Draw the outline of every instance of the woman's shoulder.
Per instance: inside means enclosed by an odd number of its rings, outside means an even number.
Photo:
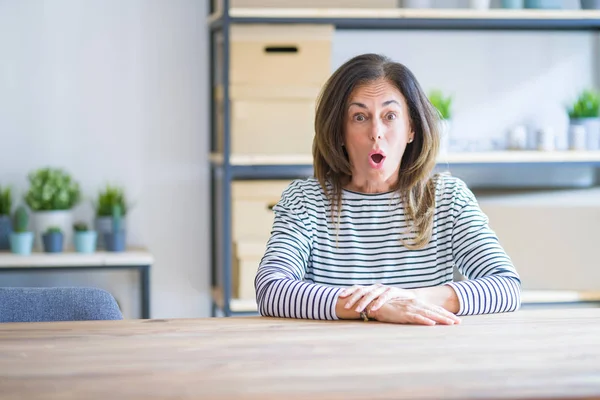
[[[463,205],[475,200],[475,198],[472,192],[467,185],[462,179],[453,176],[448,173],[440,173],[433,177],[436,187],[436,202],[440,205]]]
[[[313,177],[306,178],[292,180],[282,193],[280,202],[284,204],[293,205],[298,205],[303,206],[308,203],[311,204],[322,202],[325,194],[317,179]]]

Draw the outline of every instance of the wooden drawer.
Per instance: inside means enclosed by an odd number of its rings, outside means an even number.
[[[264,155],[311,155],[314,133],[315,104],[319,89],[315,87],[311,88],[288,88],[282,87],[269,89],[265,88],[246,88],[232,87],[230,91],[231,101],[231,154]],[[218,150],[223,149],[222,119],[219,115],[218,122],[219,141]],[[223,107],[219,105],[219,113]]]
[[[274,205],[280,200],[282,192],[288,187],[291,181],[281,181],[236,181],[232,183],[232,234],[234,242],[249,241],[261,241],[266,242],[270,236],[273,222],[273,212],[271,208]]]
[[[257,273],[258,267],[266,249],[266,241],[242,241],[240,242],[234,242],[233,246],[234,252],[233,263],[232,286],[232,297],[240,299],[255,299],[255,292],[254,281]]]
[[[230,65],[230,84],[234,86],[238,85],[263,86],[298,86],[321,87],[331,74],[331,51],[334,28],[328,25],[286,25],[234,25],[231,30]]]

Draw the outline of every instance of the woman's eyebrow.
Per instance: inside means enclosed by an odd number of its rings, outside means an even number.
[[[365,104],[358,102],[353,102],[349,104],[348,108],[349,108],[354,105],[355,105],[361,108],[368,109],[368,108]]]
[[[400,103],[397,101],[393,99],[383,102],[382,105],[383,107],[387,106],[391,104],[395,104],[399,106],[400,106]],[[368,108],[365,104],[358,102],[353,102],[349,104],[348,108],[349,108],[354,105],[364,109],[368,109]]]
[[[383,105],[384,107],[391,104],[395,104],[399,106],[400,106],[400,103],[398,101],[391,99],[393,100],[384,101],[386,102],[382,103],[382,107]]]

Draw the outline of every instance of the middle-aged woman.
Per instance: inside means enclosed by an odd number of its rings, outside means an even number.
[[[352,58],[335,71],[323,88],[317,104],[313,152],[315,177],[292,181],[273,210],[275,214],[272,231],[255,280],[258,311],[265,316],[318,319],[373,319],[385,322],[433,325],[460,323],[459,315],[481,314],[513,311],[519,308],[521,290],[520,279],[510,259],[504,251],[472,193],[463,181],[445,174],[433,174],[440,142],[439,115],[427,98],[412,72],[403,65],[373,53]],[[453,282],[454,265],[468,279]]]

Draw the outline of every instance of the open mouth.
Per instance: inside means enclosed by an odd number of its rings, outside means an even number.
[[[377,169],[382,167],[386,157],[383,153],[379,152],[374,152],[369,155],[369,160],[372,167]]]
[[[384,156],[381,154],[372,154],[371,157],[372,160],[377,164],[381,163],[382,160],[383,162]]]

